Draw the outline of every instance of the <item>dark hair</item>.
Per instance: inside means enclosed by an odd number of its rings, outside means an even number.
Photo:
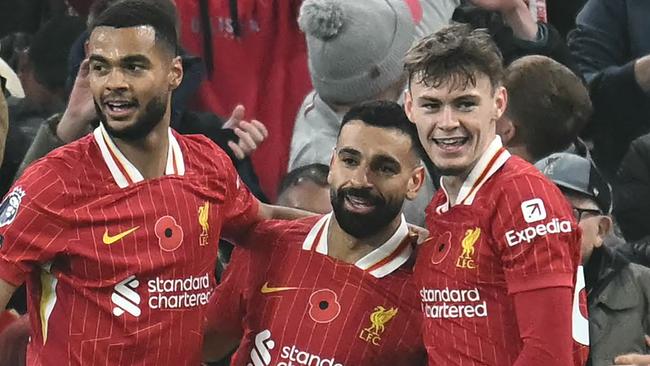
[[[554,152],[558,152],[567,149],[590,119],[592,112],[592,106],[589,93],[581,79],[565,66],[545,56],[527,56],[512,63],[506,70],[505,86],[509,93],[508,105],[505,114],[513,123],[516,127],[516,132],[512,142],[524,145],[533,159],[538,160]]]
[[[96,27],[105,26],[119,28],[124,28],[140,26],[151,26],[155,31],[157,42],[163,45],[176,56],[178,53],[178,46],[175,11],[172,13],[165,7],[152,0],[124,0],[111,5],[100,14],[93,21],[89,27],[91,33]]]
[[[449,82],[452,89],[466,89],[470,84],[475,87],[478,74],[484,74],[490,79],[493,89],[501,84],[503,77],[503,58],[497,46],[487,32],[480,29],[474,30],[467,24],[458,24],[449,26],[418,41],[407,53],[405,57],[405,69],[408,73],[409,84],[414,81],[430,87],[438,87]]]
[[[340,136],[342,130],[345,125],[351,121],[358,120],[367,125],[381,128],[394,129],[410,137],[411,141],[411,146],[418,159],[422,158],[424,151],[419,141],[418,133],[416,127],[408,118],[404,111],[403,107],[394,102],[388,101],[372,101],[359,104],[353,107],[344,115],[338,135]]]
[[[281,181],[278,192],[278,197],[280,196],[289,188],[299,184],[305,181],[310,181],[315,184],[322,187],[328,186],[327,177],[329,173],[329,167],[323,164],[315,163],[309,165],[303,166],[295,169],[288,173]]]
[[[55,90],[64,88],[67,76],[67,63],[70,50],[76,39],[83,33],[85,26],[83,21],[80,17],[65,16],[61,16],[52,19],[43,26],[33,37],[29,48],[28,55],[30,63],[33,69],[36,80],[42,85],[51,90]]]

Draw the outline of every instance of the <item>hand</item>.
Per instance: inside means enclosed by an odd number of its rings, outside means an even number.
[[[615,365],[636,366],[646,366],[650,365],[650,355],[631,354],[627,354],[616,357],[614,361]],[[650,337],[646,334],[645,339],[647,345],[650,346]]]
[[[90,88],[89,77],[89,62],[86,58],[81,64],[72,89],[66,109],[57,127],[56,133],[59,138],[66,143],[76,140],[81,137],[86,133],[88,126],[93,120],[97,119],[97,115],[92,94]]]
[[[417,245],[421,244],[428,238],[430,234],[428,230],[419,226],[408,224],[409,233],[413,235],[417,235]]]
[[[520,39],[524,40],[533,41],[537,39],[538,26],[536,21],[529,12],[527,2],[523,0],[469,0],[475,5],[481,8],[491,11],[496,11],[500,12],[506,24],[512,29],[515,36]]]
[[[0,334],[0,365],[24,365],[27,346],[31,334],[31,330],[28,316],[20,316],[16,313],[10,314],[8,310],[2,314],[2,318],[11,319],[9,323],[5,324]]]
[[[239,137],[239,142],[229,141],[228,145],[238,159],[242,159],[254,152],[257,148],[268,136],[268,131],[262,123],[256,120],[252,120],[249,122],[244,120],[245,110],[244,106],[238,104],[234,109],[228,121],[224,123],[223,128],[233,129],[235,134]]]

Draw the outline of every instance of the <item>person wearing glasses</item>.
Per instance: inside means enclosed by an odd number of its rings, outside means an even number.
[[[568,153],[555,153],[535,164],[543,173],[559,187],[571,205],[582,232],[581,249],[584,268],[590,325],[590,355],[587,366],[611,366],[619,355],[631,353],[647,353],[646,334],[650,334],[650,269],[637,264],[632,263],[617,250],[607,244],[613,232],[611,189],[591,160]]]

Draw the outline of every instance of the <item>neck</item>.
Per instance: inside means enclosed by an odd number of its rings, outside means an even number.
[[[401,214],[396,217],[392,222],[376,233],[366,238],[361,239],[353,237],[342,229],[338,223],[333,213],[329,224],[327,241],[328,247],[328,254],[329,256],[350,264],[353,264],[386,242],[397,230],[401,223]]]
[[[127,140],[116,138],[113,139],[114,143],[122,153],[138,170],[142,175],[144,179],[152,179],[160,177],[164,175],[167,162],[169,145],[169,137],[168,133],[169,125],[169,110],[162,121],[146,136],[142,139],[136,140]]]

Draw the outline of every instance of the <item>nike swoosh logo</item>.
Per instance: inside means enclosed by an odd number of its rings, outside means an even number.
[[[105,232],[102,239],[103,239],[103,243],[107,245],[110,245],[118,241],[139,229],[139,226],[138,226],[113,236],[108,235],[108,230],[107,228]]]
[[[290,290],[295,290],[299,288],[297,287],[268,287],[268,282],[266,282],[259,291],[263,294],[266,294],[280,292]]]

